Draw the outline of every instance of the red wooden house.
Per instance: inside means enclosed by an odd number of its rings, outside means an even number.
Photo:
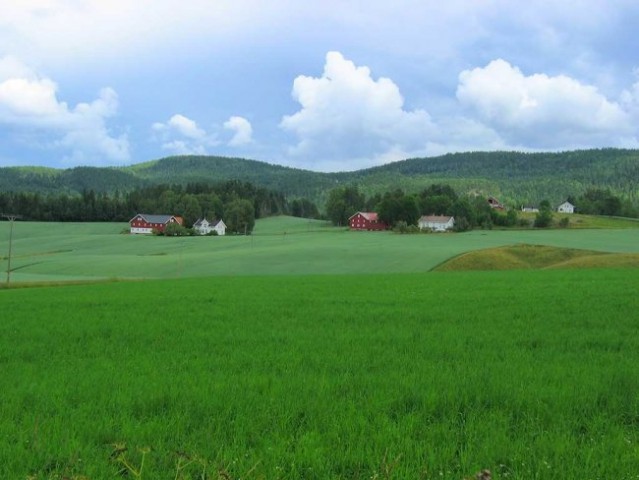
[[[130,232],[133,234],[151,234],[154,230],[163,232],[167,225],[171,223],[177,223],[183,226],[183,221],[182,217],[171,215],[160,215],[138,214],[129,221],[130,227]]]
[[[378,219],[378,214],[374,212],[357,212],[349,218],[349,225],[351,229],[360,230],[385,230],[388,228],[387,224],[383,222]]]

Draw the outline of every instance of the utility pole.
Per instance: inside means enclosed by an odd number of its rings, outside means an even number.
[[[12,247],[13,225],[16,219],[22,218],[22,215],[12,214],[2,214],[1,216],[6,219],[10,221],[9,246],[7,267],[6,276],[6,283],[8,287],[10,281],[11,267]]]

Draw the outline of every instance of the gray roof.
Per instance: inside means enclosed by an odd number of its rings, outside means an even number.
[[[450,221],[454,217],[450,216],[445,216],[431,215],[429,216],[423,216],[418,220],[420,221],[427,222],[442,223],[446,223]]]
[[[143,218],[147,223],[158,223],[163,224],[168,223],[170,219],[174,217],[174,215],[161,215],[145,214],[139,213],[141,214],[137,214],[134,218],[138,217],[138,216]]]
[[[201,226],[204,221],[209,221],[205,218],[201,219],[198,219],[193,225],[194,227],[199,226]],[[208,222],[210,226],[216,226],[222,221],[219,219],[215,219],[209,222]]]

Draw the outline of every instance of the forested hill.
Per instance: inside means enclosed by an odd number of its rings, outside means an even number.
[[[238,180],[251,183],[257,186],[281,192],[288,196],[300,196],[310,198],[316,196],[318,191],[330,189],[335,183],[330,174],[322,173],[276,165],[254,160],[211,156],[180,156],[178,157],[169,157],[128,167],[125,170],[146,182],[171,184],[176,182],[181,184],[205,182],[218,182],[230,180]]]
[[[424,182],[448,183],[461,193],[475,191],[489,195],[499,195],[504,201],[538,203],[542,198],[558,202],[571,195],[576,196],[591,188],[608,189],[623,198],[639,202],[639,150],[605,149],[588,150],[553,153],[488,152],[457,153],[428,158],[415,158],[351,173],[355,181],[377,191],[379,187],[399,184],[407,191],[423,189]]]
[[[249,182],[257,186],[281,192],[288,196],[312,197],[336,184],[333,175],[286,167],[253,160],[211,156],[174,156],[124,167],[77,167],[63,170],[39,167],[8,167],[0,168],[0,191],[23,191],[45,193],[80,193],[86,190],[91,190],[97,193],[125,192],[136,188],[162,184],[221,183],[230,180]]]
[[[84,190],[99,192],[127,191],[136,187],[160,184],[214,183],[230,180],[240,180],[283,193],[289,197],[305,197],[322,203],[327,191],[339,185],[356,184],[364,193],[371,194],[401,188],[408,192],[416,192],[433,183],[448,183],[460,193],[473,192],[499,196],[503,201],[536,203],[545,198],[557,202],[571,195],[578,195],[592,187],[607,189],[624,198],[639,202],[639,150],[600,149],[556,153],[487,152],[456,153],[435,157],[410,159],[381,166],[352,172],[322,173],[274,165],[254,160],[208,156],[187,156],[171,157],[121,168],[80,167],[62,170],[44,168],[12,167],[0,168],[0,190],[42,192],[80,192]]]

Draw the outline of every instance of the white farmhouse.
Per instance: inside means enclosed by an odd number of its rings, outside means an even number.
[[[193,228],[195,232],[201,235],[205,235],[209,234],[214,231],[217,232],[217,235],[221,236],[225,235],[226,226],[222,220],[214,220],[210,223],[206,218],[202,218],[197,220],[193,225]]]
[[[423,216],[419,219],[418,224],[420,230],[428,229],[437,232],[441,232],[449,230],[454,227],[454,217],[450,216],[438,216],[432,215],[430,216]]]
[[[565,201],[565,202],[558,206],[557,208],[557,212],[562,213],[567,213],[571,214],[574,213],[575,207],[574,205],[567,201]]]

